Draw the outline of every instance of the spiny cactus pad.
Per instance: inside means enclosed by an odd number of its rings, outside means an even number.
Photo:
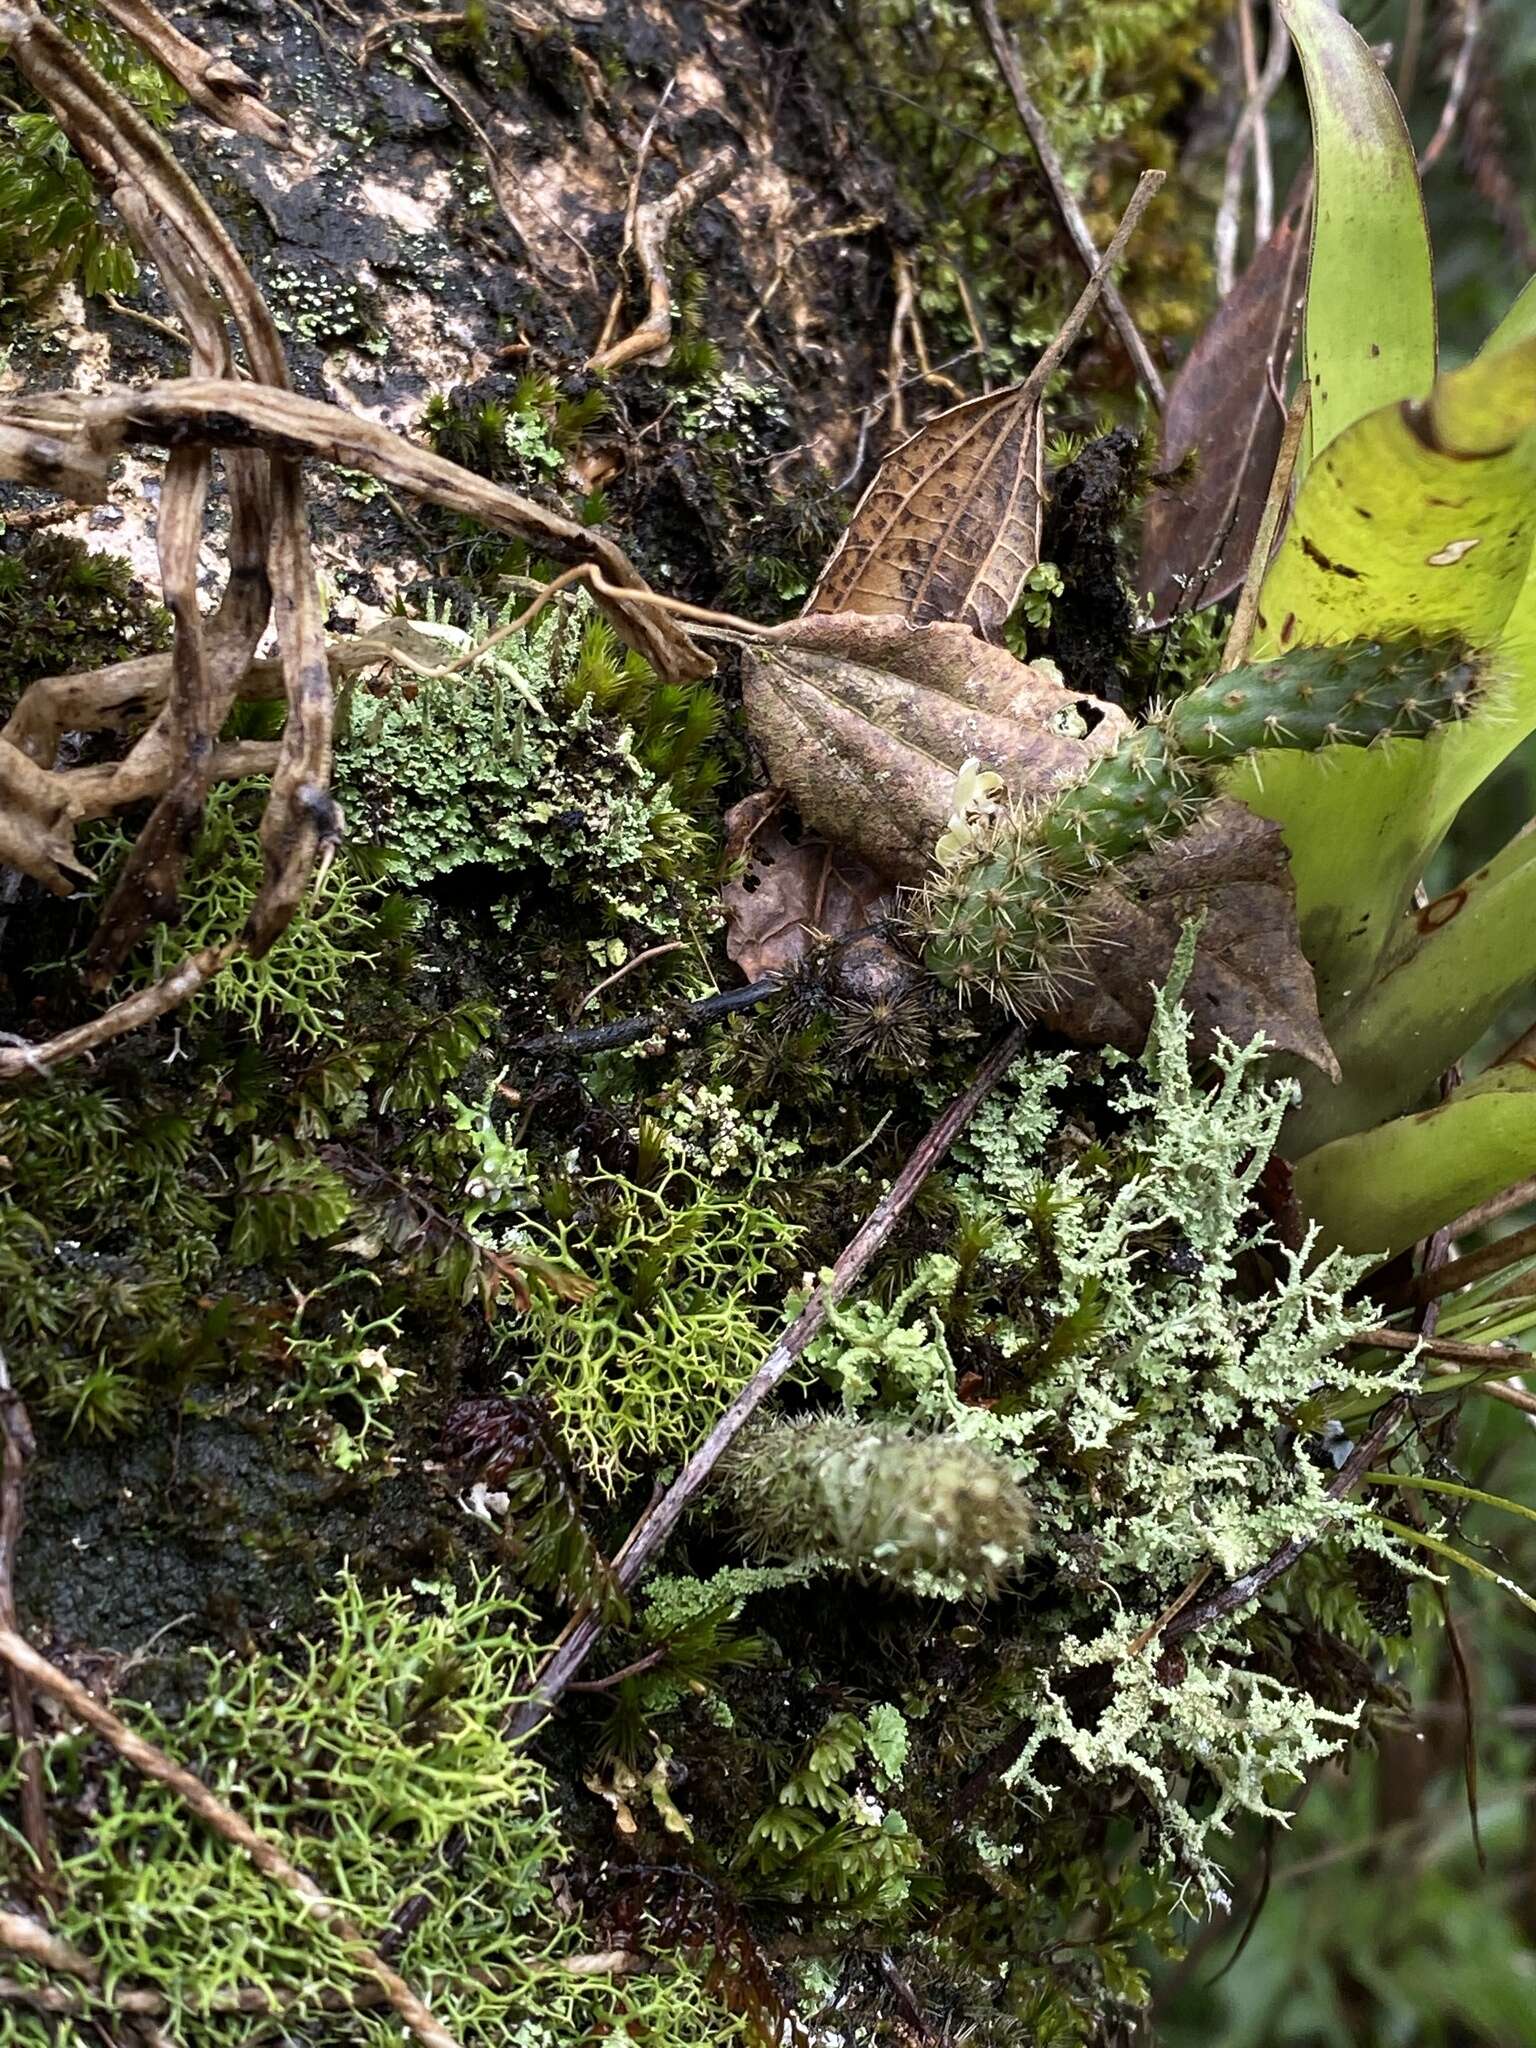
[[[1097,762],[1085,779],[1041,807],[995,814],[977,827],[968,857],[948,864],[924,889],[915,916],[926,963],[939,980],[964,992],[983,992],[1021,1015],[1047,1005],[1070,974],[1073,954],[1092,934],[1083,894],[1094,880],[1143,849],[1183,831],[1215,796],[1214,774],[1240,756],[1257,750],[1323,751],[1422,736],[1467,716],[1486,695],[1486,669],[1459,641],[1361,642],[1293,650],[1268,664],[1233,669],[1186,695]]]

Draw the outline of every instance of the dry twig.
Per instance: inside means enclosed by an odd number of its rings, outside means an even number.
[[[986,38],[1046,178],[1063,225],[1086,272],[1092,277],[1100,266],[1100,254],[1069,185],[1046,122],[1028,92],[1015,45],[1002,27],[995,0],[970,0],[973,13]],[[1107,314],[1129,356],[1142,385],[1159,411],[1165,400],[1165,384],[1118,289],[1106,280],[1101,287]]]
[[[1416,1287],[1416,1298],[1422,1302],[1433,1302],[1450,1293],[1479,1282],[1536,1253],[1536,1224],[1513,1233],[1475,1252],[1421,1275]]]

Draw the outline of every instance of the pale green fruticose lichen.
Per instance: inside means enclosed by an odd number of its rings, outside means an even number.
[[[1344,1537],[1354,1547],[1391,1548],[1364,1511],[1327,1493],[1334,1468],[1319,1435],[1328,1394],[1385,1397],[1416,1376],[1410,1365],[1388,1375],[1356,1362],[1343,1347],[1373,1323],[1373,1308],[1347,1298],[1367,1262],[1282,1247],[1255,1211],[1255,1191],[1293,1091],[1261,1076],[1264,1042],[1219,1047],[1211,1089],[1191,1071],[1188,1019],[1178,1000],[1193,952],[1191,935],[1157,1008],[1142,1071],[1128,1065],[1111,1085],[1112,1104],[1132,1117],[1129,1161],[1044,1169],[1039,1156],[1055,1122],[1048,1096],[1068,1078],[1070,1058],[1019,1063],[1002,1108],[980,1118],[959,1155],[961,1189],[996,1231],[970,1286],[968,1317],[980,1316],[999,1352],[1024,1368],[1023,1391],[993,1407],[963,1400],[943,1318],[961,1271],[954,1258],[929,1257],[890,1308],[863,1300],[835,1311],[808,1356],[857,1414],[890,1416],[973,1443],[1010,1462],[1034,1508],[1036,1571],[1054,1566],[1054,1592],[1033,1615],[1040,1653],[1017,1683],[1016,1708],[1032,1730],[1009,1779],[1023,1800],[1049,1804],[1053,1785],[1047,1743],[1061,1743],[1084,1773],[1135,1779],[1148,1795],[1171,1847],[1208,1893],[1220,1886],[1210,1847],[1234,1809],[1271,1814],[1276,1790],[1341,1745],[1355,1721],[1246,1663],[1241,1616],[1185,1640],[1180,1659],[1162,1662],[1152,1625],[1198,1573],[1216,1583],[1254,1568],[1290,1538]],[[1042,1330],[1012,1325],[995,1289],[1026,1251],[1038,1259],[1042,1218],[1049,1241],[1042,1331],[1072,1334],[1041,1360]],[[1088,1726],[1075,1723],[1061,1678],[1097,1666],[1107,1698]],[[1193,1812],[1180,1787],[1198,1765],[1216,1785],[1215,1803]],[[1238,1260],[1267,1262],[1272,1282],[1257,1292]]]

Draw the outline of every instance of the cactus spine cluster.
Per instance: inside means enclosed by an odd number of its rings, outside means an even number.
[[[721,1468],[735,1514],[761,1555],[792,1560],[813,1559],[902,1585],[985,1595],[994,1593],[1021,1562],[1030,1543],[1031,1508],[1009,1464],[982,1446],[952,1433],[916,1434],[894,1419],[811,1416],[759,1427],[741,1438]]]
[[[919,899],[915,920],[929,971],[962,993],[985,993],[1022,1015],[1047,1004],[1070,972],[1074,952],[1093,934],[1083,894],[1097,880],[1141,850],[1184,831],[1216,794],[1214,773],[1245,754],[1262,750],[1323,751],[1424,735],[1467,716],[1484,694],[1483,670],[1461,643],[1442,639],[1300,648],[1264,665],[1234,669],[1185,695],[1097,762],[1084,781],[1031,809],[995,812],[978,823],[968,843],[954,849]]]

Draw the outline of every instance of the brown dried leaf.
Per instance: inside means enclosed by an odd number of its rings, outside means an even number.
[[[756,646],[745,657],[745,710],[774,784],[788,793],[806,826],[848,848],[888,877],[914,883],[926,873],[935,843],[948,821],[956,773],[969,757],[1000,774],[1014,797],[1033,798],[1080,777],[1097,754],[1113,746],[1128,727],[1117,708],[1069,692],[1048,672],[1027,666],[958,624],[913,625],[902,619],[841,614],[799,621],[792,637]]]
[[[885,881],[855,855],[809,833],[792,842],[784,830],[783,799],[773,791],[758,791],[740,801],[727,815],[727,857],[733,865],[745,855],[746,866],[721,892],[727,921],[726,952],[749,980],[788,973],[821,940],[840,937],[874,922],[893,907],[894,899]]]
[[[941,414],[888,455],[862,498],[807,607],[807,613],[898,614],[916,623],[952,620],[988,637],[999,633],[1030,570],[1038,564],[1042,501],[1042,438],[1038,384],[1030,383],[974,399]]]
[[[1085,950],[1071,1000],[1044,1018],[1052,1027],[1081,1042],[1140,1052],[1146,1040],[1154,991],[1166,981],[1180,933],[1190,918],[1205,918],[1185,999],[1192,1018],[1194,1048],[1203,1055],[1213,1050],[1218,1032],[1244,1044],[1261,1030],[1278,1050],[1303,1057],[1337,1081],[1339,1069],[1320,1022],[1312,970],[1300,947],[1289,858],[1278,826],[1224,800],[1211,808],[1184,838],[1152,848],[1127,864],[1114,886],[1101,883],[1088,900],[1098,929]]]
[[[1153,620],[1161,626],[1180,610],[1204,608],[1230,595],[1243,580],[1259,527],[1285,423],[1284,382],[1304,295],[1307,261],[1306,221],[1311,199],[1311,176],[1304,172],[1281,219],[1195,343],[1170,392],[1163,423],[1161,466],[1169,472],[1194,459],[1191,480],[1163,488],[1147,501],[1138,588],[1151,595]]]

